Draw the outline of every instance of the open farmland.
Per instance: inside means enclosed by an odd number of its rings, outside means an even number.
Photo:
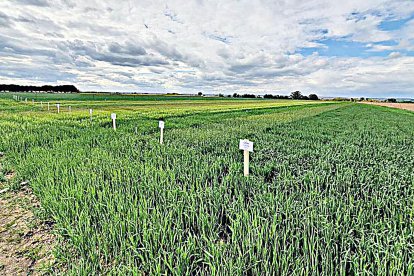
[[[407,110],[414,111],[414,103],[396,103],[378,102],[365,102],[363,103],[374,105],[388,107],[402,109]]]
[[[19,190],[19,183],[27,180],[42,205],[42,215],[54,222],[54,228],[61,244],[55,253],[59,265],[69,274],[84,275],[101,273],[126,274],[166,274],[247,275],[295,274],[306,275],[387,274],[414,275],[414,171],[414,113],[406,110],[393,110],[375,106],[345,103],[160,96],[140,96],[20,94],[28,103],[14,101],[11,94],[0,94],[0,151],[5,153],[2,163],[2,175],[13,171],[15,175],[8,185]],[[243,154],[238,148],[239,138],[254,141],[254,151],[250,156],[250,177],[243,177]],[[158,119],[165,119],[164,145],[159,144]],[[112,130],[110,113],[117,113],[117,131]],[[55,105],[59,101],[62,113],[57,114]],[[89,115],[90,107],[93,111],[92,122]],[[51,104],[48,112],[46,104],[49,100]]]

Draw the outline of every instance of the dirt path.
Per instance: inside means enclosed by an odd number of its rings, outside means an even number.
[[[0,183],[0,275],[40,275],[53,273],[52,267],[55,262],[52,251],[55,244],[55,239],[52,233],[52,225],[49,223],[42,222],[34,215],[33,211],[40,206],[29,187],[25,185],[18,192],[9,191],[5,183]],[[9,174],[5,178],[10,179],[13,175]]]
[[[413,104],[407,103],[393,103],[375,102],[363,102],[364,104],[368,104],[382,106],[395,108],[408,110],[413,111],[414,111],[414,102]]]

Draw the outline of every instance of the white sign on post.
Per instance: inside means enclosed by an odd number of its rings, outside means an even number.
[[[248,140],[240,140],[239,147],[240,150],[246,150],[250,152],[253,152],[253,142],[252,142]]]
[[[165,123],[165,122],[160,120],[159,122],[160,134],[160,144],[163,144],[163,134]]]
[[[244,151],[244,176],[248,176],[249,174],[249,152],[253,152],[253,142],[250,141],[246,139],[244,140],[240,140],[239,147],[239,149]]]
[[[117,114],[113,113],[112,112],[111,117],[113,124],[113,129],[116,130],[116,115]]]
[[[57,106],[57,113],[60,113],[60,104],[55,105]]]

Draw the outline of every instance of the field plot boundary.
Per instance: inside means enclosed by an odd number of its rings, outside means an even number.
[[[376,102],[361,102],[364,104],[377,106],[386,107],[390,108],[403,110],[410,111],[414,112],[414,103],[394,103]]]
[[[30,187],[25,183],[17,190],[12,189],[10,185],[0,182],[0,274],[5,275],[41,275],[56,272],[56,261],[53,252],[54,248],[57,244],[55,235],[52,233],[53,223],[41,220],[36,213],[40,211],[40,203],[33,193]],[[10,173],[5,176],[6,181],[10,182],[14,176],[14,173]]]

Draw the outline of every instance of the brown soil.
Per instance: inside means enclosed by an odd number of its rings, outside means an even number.
[[[55,262],[52,251],[55,244],[55,239],[52,233],[52,224],[40,221],[34,214],[32,210],[39,209],[39,203],[28,187],[24,185],[20,191],[15,192],[8,189],[4,183],[0,183],[0,220],[0,275],[40,275],[54,273],[52,269]],[[10,174],[5,177],[10,180],[14,174]]]
[[[375,102],[364,102],[362,103],[375,105],[388,107],[402,109],[413,111],[414,111],[414,104],[406,103],[393,103]]]

